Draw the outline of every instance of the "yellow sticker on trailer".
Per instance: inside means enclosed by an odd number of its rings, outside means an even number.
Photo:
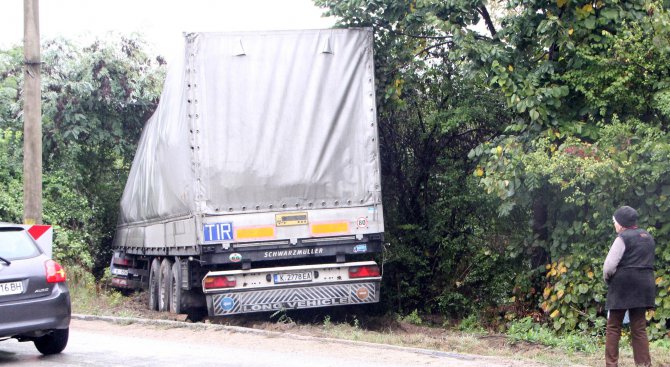
[[[275,238],[275,232],[274,227],[268,226],[266,227],[244,227],[235,229],[235,239],[237,240],[252,239]]]
[[[349,226],[349,222],[330,222],[328,223],[316,223],[311,225],[311,231],[313,235],[319,235],[350,233]]]
[[[275,214],[276,227],[287,226],[304,225],[308,224],[308,217],[307,212],[292,212],[288,213]]]

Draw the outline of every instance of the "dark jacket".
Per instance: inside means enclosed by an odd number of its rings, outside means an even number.
[[[654,274],[655,244],[653,237],[647,231],[637,229],[627,229],[619,234],[625,244],[625,250],[614,274],[609,281],[606,308],[609,309],[653,308],[655,304],[656,287]]]

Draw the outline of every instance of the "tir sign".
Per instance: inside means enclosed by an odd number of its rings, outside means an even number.
[[[224,223],[209,223],[203,225],[203,234],[204,242],[231,241],[233,240],[233,224],[230,222],[226,222]]]

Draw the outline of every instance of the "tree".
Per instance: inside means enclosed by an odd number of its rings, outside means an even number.
[[[644,215],[643,224],[658,238],[657,254],[661,260],[667,251],[665,223],[664,188],[669,176],[664,164],[658,165],[657,160],[667,145],[667,94],[670,70],[664,61],[670,50],[667,29],[668,19],[666,8],[660,3],[627,2],[623,4],[604,2],[581,4],[557,2],[559,16],[546,15],[544,20],[536,21],[538,39],[547,38],[539,49],[543,57],[530,64],[504,63],[500,60],[492,61],[495,76],[490,81],[499,85],[508,98],[508,105],[527,117],[515,126],[510,126],[506,135],[484,144],[473,152],[482,159],[481,181],[488,191],[503,199],[502,214],[516,207],[533,213],[533,238],[520,245],[534,260],[530,266],[536,276],[534,286],[545,289],[538,302],[556,329],[571,330],[578,327],[583,330],[602,323],[602,303],[605,290],[598,274],[612,236],[611,226],[607,220],[615,208],[624,204],[636,206]],[[655,337],[663,335],[669,314],[662,306],[652,323]],[[523,17],[510,24],[531,23],[540,14],[551,14],[552,9],[531,8],[531,21]],[[662,276],[658,279],[660,299],[665,292]],[[548,37],[547,29],[553,29],[554,37]],[[531,87],[521,81],[532,79]],[[661,267],[657,271],[662,275],[667,271]]]
[[[83,48],[62,39],[46,41],[43,45],[43,81],[42,85],[44,140],[44,218],[46,223],[56,225],[55,254],[68,263],[77,263],[89,269],[94,268],[99,270],[108,265],[112,239],[118,213],[118,204],[143,124],[156,107],[162,84],[164,60],[149,58],[143,50],[143,42],[135,36],[104,42],[98,40]],[[20,48],[13,48],[0,53],[1,95],[0,128],[14,137],[20,129],[19,112],[21,108],[22,82]],[[21,196],[14,192],[10,195]]]
[[[496,219],[477,224],[495,233],[487,238],[505,237],[503,254],[518,274],[513,294],[517,310],[528,312],[539,306],[544,313],[543,318],[560,330],[587,329],[601,322],[600,299],[605,295],[596,264],[602,262],[611,232],[607,219],[616,207],[624,203],[638,205],[659,241],[658,255],[663,257],[667,250],[663,217],[664,188],[668,175],[660,161],[668,140],[668,66],[666,61],[669,49],[667,1],[538,1],[506,1],[504,11],[491,15],[486,2],[476,0],[436,1],[356,0],[335,2],[323,0],[316,3],[328,8],[328,14],[340,17],[343,25],[374,27],[376,34],[376,51],[382,58],[377,69],[379,84],[389,86],[396,69],[395,64],[412,57],[439,52],[443,57],[430,65],[457,65],[462,81],[505,104],[495,116],[507,116],[501,120],[489,115],[488,127],[498,123],[496,132],[477,136],[479,144],[470,151],[470,173],[480,181],[485,193],[498,197],[498,213],[516,226],[503,228]],[[667,317],[664,311],[658,313],[653,324],[660,336]],[[445,112],[444,106],[437,105],[427,110],[437,115]],[[662,294],[665,275],[657,279]],[[417,86],[405,83],[402,92],[409,94],[406,90]],[[470,186],[462,186],[458,194],[471,190]],[[444,69],[436,68],[437,73],[450,76]],[[428,221],[419,221],[418,227],[430,225]],[[448,238],[448,234],[440,233],[436,238]],[[483,107],[499,106],[488,101]],[[396,39],[409,40],[405,42],[387,42]],[[627,178],[628,171],[638,176]],[[631,169],[631,161],[640,166]],[[485,31],[475,26],[481,22]]]
[[[476,298],[479,305],[488,305],[500,301],[501,291],[492,291],[494,283],[501,290],[512,280],[510,269],[496,268],[504,257],[499,256],[501,239],[492,240],[482,223],[490,221],[492,201],[476,195],[476,182],[470,174],[476,163],[467,158],[468,152],[483,141],[499,135],[510,119],[501,96],[493,91],[479,75],[468,75],[466,65],[450,56],[453,38],[435,30],[418,14],[410,3],[393,1],[339,2],[320,1],[316,3],[330,7],[329,13],[342,18],[341,26],[366,26],[374,29],[376,82],[386,228],[391,245],[385,270],[386,295],[390,304],[397,312],[408,313],[416,309],[453,315],[463,315],[474,311],[476,305],[469,298]]]

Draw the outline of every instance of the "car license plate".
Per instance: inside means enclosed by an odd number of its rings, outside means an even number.
[[[19,294],[23,293],[23,284],[21,281],[18,281],[14,282],[0,283],[0,296],[9,295]]]
[[[121,269],[116,268],[112,269],[112,274],[115,275],[124,276],[128,276],[128,269]]]
[[[288,283],[299,282],[312,281],[312,272],[295,272],[293,273],[284,273],[274,274],[274,283],[277,284]]]

